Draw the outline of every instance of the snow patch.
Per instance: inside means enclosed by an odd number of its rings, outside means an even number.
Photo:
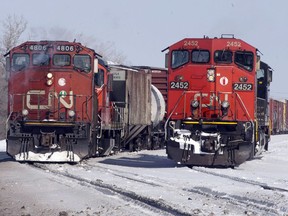
[[[6,152],[6,140],[0,140],[0,152]]]
[[[24,153],[19,154],[15,155],[15,160],[20,161],[32,161],[51,162],[78,162],[80,161],[80,157],[77,155],[71,152],[65,151],[51,153],[39,154],[41,153],[36,153],[29,151],[28,154]]]

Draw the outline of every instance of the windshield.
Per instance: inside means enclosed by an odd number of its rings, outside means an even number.
[[[58,66],[69,66],[71,62],[71,59],[70,55],[66,54],[55,54],[53,57],[53,65]]]
[[[192,62],[195,63],[208,63],[210,59],[210,55],[209,51],[205,50],[193,50],[192,53]]]
[[[29,60],[29,55],[27,54],[15,53],[14,55],[13,53],[12,62],[12,68],[15,70],[22,70],[27,67],[28,67],[30,61]]]
[[[237,65],[249,71],[252,71],[253,69],[253,53],[251,52],[246,52],[238,51],[236,52],[235,53],[235,60],[234,60]]]
[[[186,50],[176,50],[172,51],[172,63],[171,65],[173,69],[174,69],[183,65],[187,63],[188,63],[189,59],[189,52]]]
[[[37,54],[33,54],[32,57],[32,64],[35,66],[48,65],[49,63],[49,56],[48,54],[40,53],[35,53]]]
[[[74,63],[74,65],[75,69],[79,69],[80,71],[89,72],[91,71],[91,59],[89,55],[81,55],[77,54],[79,55],[75,55],[73,59]]]
[[[215,63],[221,63],[228,64],[232,63],[232,59],[233,53],[231,51],[227,50],[219,50],[215,51],[214,55],[214,59]]]

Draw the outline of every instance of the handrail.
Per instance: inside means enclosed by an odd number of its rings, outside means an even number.
[[[167,126],[168,122],[176,109],[178,106],[180,102],[180,101],[182,98],[186,93],[186,91],[183,91],[181,95],[178,99],[172,111],[168,117],[164,125],[165,135],[165,140],[167,140]]]
[[[199,105],[200,107],[200,114],[201,112],[202,106],[202,102],[203,94],[205,94],[205,91],[204,93],[199,91],[183,91],[181,95],[178,99],[169,115],[166,120],[164,127],[165,133],[165,138],[167,141],[167,137],[168,123],[175,112],[175,110],[179,107],[180,101],[184,98],[184,107],[183,105],[184,113],[184,118],[186,117],[185,112],[187,100],[187,98],[188,97],[183,97],[189,94],[196,94],[198,93],[200,97]],[[220,98],[220,95],[226,95],[224,94],[232,95],[236,95],[236,97],[234,97],[234,102],[238,101],[244,112],[247,117],[248,122],[249,120],[254,126],[253,120],[246,107],[240,95],[236,92],[211,92],[209,93],[214,93],[215,97],[213,100],[217,99],[216,98],[216,97]],[[236,120],[237,115],[236,110],[237,109],[236,104],[235,104],[232,117]]]
[[[238,99],[239,97],[239,99],[241,103],[240,103],[245,111],[245,113],[249,118],[249,119],[252,123],[253,121],[244,103],[242,99],[238,93],[236,91],[235,94],[237,97]]]
[[[122,116],[122,115],[119,111],[120,107],[119,107],[115,104],[120,102],[112,102],[112,106],[113,110],[115,110],[119,115],[122,121],[124,121],[124,116]]]

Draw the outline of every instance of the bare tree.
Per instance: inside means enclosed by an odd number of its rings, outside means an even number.
[[[29,38],[31,40],[64,40],[71,41],[75,40],[86,46],[90,48],[92,48],[99,54],[104,57],[105,60],[116,62],[119,64],[125,64],[126,57],[124,56],[122,52],[118,51],[117,50],[114,43],[112,42],[98,42],[101,41],[94,36],[89,36],[85,35],[82,33],[77,33],[76,31],[72,31],[64,28],[59,27],[55,27],[51,28],[48,30],[41,27],[37,27],[36,29],[35,27],[30,29]]]
[[[9,15],[5,20],[1,22],[2,26],[2,32],[0,44],[1,60],[2,74],[2,76],[4,71],[5,65],[5,60],[3,56],[6,52],[7,52],[19,42],[19,39],[23,33],[26,29],[27,25],[27,21],[21,16],[19,17],[15,15]]]
[[[2,30],[1,28],[2,35],[0,35],[0,75],[1,73],[0,80],[0,95],[1,93],[0,102],[0,121],[2,126],[0,129],[0,139],[3,139],[5,136],[5,127],[4,127],[7,114],[7,82],[5,78],[5,61],[4,54],[7,52],[18,43],[21,36],[26,29],[27,25],[27,21],[21,16],[21,17],[14,15],[13,16],[9,15],[6,19],[0,22],[1,26],[2,24]]]
[[[98,50],[99,54],[100,54],[107,60],[114,62],[118,64],[125,64],[126,60],[126,57],[123,53],[116,50],[115,45],[113,42],[110,41],[103,43],[101,43],[95,46],[96,53]]]
[[[21,35],[26,29],[27,25],[27,21],[21,16],[22,17],[18,17],[15,15],[13,16],[9,15],[3,23],[2,21],[3,28],[4,32],[3,30],[2,44],[6,50],[7,51],[17,44]]]

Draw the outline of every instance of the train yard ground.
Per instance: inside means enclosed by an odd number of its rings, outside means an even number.
[[[60,216],[85,215],[115,215],[119,216],[138,215],[251,215],[288,215],[288,135],[278,135],[272,137],[268,151],[252,161],[248,161],[238,167],[233,168],[211,168],[195,167],[191,169],[177,164],[166,158],[165,150],[130,152],[124,152],[113,156],[101,158],[92,158],[78,164],[56,163],[49,164],[41,163],[19,163],[12,160],[5,152],[5,141],[0,141],[0,215],[21,215],[25,216],[52,215]]]

